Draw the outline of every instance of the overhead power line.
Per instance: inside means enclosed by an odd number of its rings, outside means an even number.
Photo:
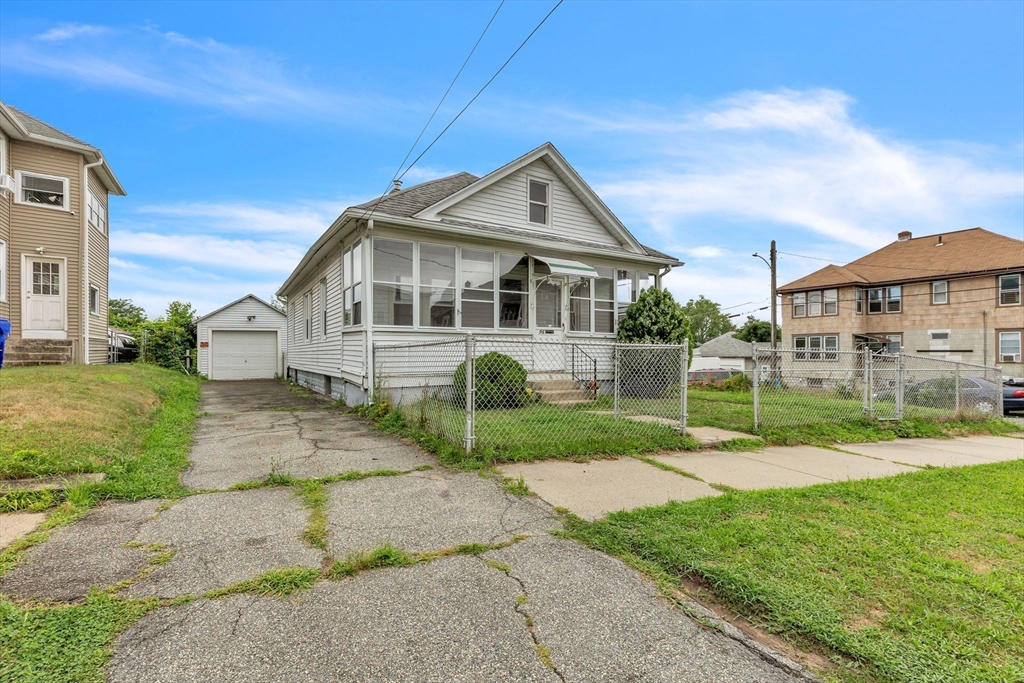
[[[399,174],[408,159],[419,143],[427,129],[459,78],[495,19],[503,5],[505,0],[501,0],[457,72],[413,143],[396,170],[384,191],[368,211],[371,214],[390,190],[395,180],[400,178]],[[362,215],[365,216],[367,212]]]

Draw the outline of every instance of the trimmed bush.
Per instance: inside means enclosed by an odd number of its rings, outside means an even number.
[[[475,406],[479,409],[508,408],[521,408],[527,400],[526,385],[527,372],[524,366],[509,356],[495,352],[490,352],[475,359]],[[466,368],[464,362],[459,365],[454,374],[454,383],[457,400],[464,406],[466,398]]]
[[[691,337],[690,324],[680,306],[668,290],[650,288],[641,292],[636,302],[627,307],[624,318],[620,321],[617,336],[617,342],[636,344],[681,344]],[[620,394],[627,397],[646,398],[663,398],[673,386],[679,387],[681,379],[680,359],[668,350],[631,348],[620,351],[619,376]],[[692,358],[692,344],[688,351]]]

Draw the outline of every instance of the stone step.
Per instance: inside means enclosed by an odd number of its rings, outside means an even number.
[[[46,365],[62,365],[71,363],[70,358],[63,358],[55,360],[28,360],[10,359],[5,355],[3,366],[4,368],[19,367],[30,367]]]
[[[72,341],[68,340],[50,339],[36,339],[14,338],[7,341],[8,347],[19,348],[66,348],[70,349],[72,346]]]

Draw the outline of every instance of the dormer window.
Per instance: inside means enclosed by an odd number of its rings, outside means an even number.
[[[528,222],[547,226],[550,206],[550,187],[548,183],[530,179],[528,181]]]

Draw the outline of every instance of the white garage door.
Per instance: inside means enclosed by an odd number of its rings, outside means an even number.
[[[237,380],[274,378],[278,365],[278,354],[277,333],[273,331],[247,331],[212,331],[210,348],[211,354],[211,378],[218,380]]]

